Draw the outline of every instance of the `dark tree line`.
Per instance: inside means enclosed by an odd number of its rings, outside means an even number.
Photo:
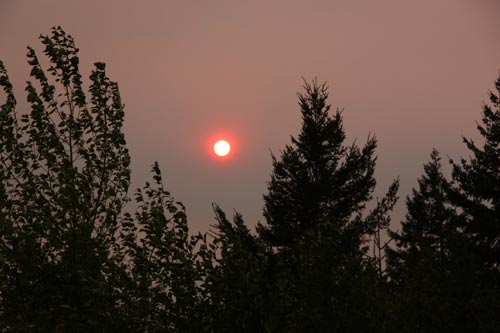
[[[27,48],[32,81],[27,82],[26,92],[31,111],[18,115],[12,86],[4,66],[0,61],[0,85],[3,90],[0,109],[0,332],[499,332],[500,321],[500,76],[485,106],[478,129],[484,141],[480,144],[464,138],[470,157],[450,162],[453,170],[448,178],[442,172],[440,155],[434,149],[415,190],[406,199],[407,213],[399,231],[389,230],[390,214],[397,199],[398,179],[391,184],[386,195],[368,209],[375,188],[376,138],[371,135],[362,146],[345,143],[342,112],[329,110],[327,86],[316,81],[306,82],[299,98],[303,129],[278,156],[272,156],[273,169],[265,196],[264,221],[253,233],[238,213],[229,219],[220,207],[214,206],[216,222],[209,234],[190,235],[184,206],[167,191],[157,162],[152,166],[152,182],[130,194],[130,159],[122,129],[124,110],[117,84],[107,77],[104,63],[94,63],[88,92],[84,91],[75,40],[59,28],[54,28],[50,36],[39,36],[50,67],[43,69],[33,48]],[[125,207],[132,200],[137,208],[134,213],[127,213]],[[380,239],[386,233],[393,241],[387,248]]]

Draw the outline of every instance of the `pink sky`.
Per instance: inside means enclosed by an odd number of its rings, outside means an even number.
[[[480,119],[481,106],[500,71],[500,0],[403,0],[221,1],[54,1],[0,1],[0,57],[7,67],[20,101],[19,112],[26,112],[24,88],[29,72],[25,56],[27,44],[42,52],[36,36],[49,33],[52,26],[60,25],[77,40],[84,77],[88,77],[91,64],[96,61],[106,61],[110,77],[118,82],[126,109],[125,133],[132,156],[133,189],[148,179],[150,166],[155,160],[159,161],[169,191],[187,206],[190,225],[194,231],[205,230],[214,222],[210,202],[218,202],[226,211],[239,210],[250,224],[262,219],[262,198],[271,170],[270,150],[277,154],[289,141],[290,135],[298,133],[300,122],[296,93],[301,90],[303,76],[329,82],[332,105],[343,109],[348,144],[356,138],[361,145],[369,133],[375,133],[379,141],[377,177],[379,194],[385,191],[392,178],[400,175],[402,199],[414,185],[433,147],[454,158],[467,154],[460,135],[476,138],[475,122]],[[227,133],[235,142],[235,154],[227,161],[213,159],[207,147],[219,133]],[[402,216],[404,200],[400,200],[396,216]]]

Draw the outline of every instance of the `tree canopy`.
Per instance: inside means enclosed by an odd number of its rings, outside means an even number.
[[[346,144],[342,111],[332,112],[326,83],[304,81],[303,92],[298,94],[302,129],[282,151],[279,157],[272,155],[272,171],[264,201],[264,222],[257,225],[255,232],[237,211],[231,220],[219,206],[214,204],[215,223],[207,234],[190,233],[185,207],[170,194],[157,162],[152,165],[152,180],[130,195],[130,159],[123,130],[125,112],[117,84],[107,76],[105,63],[96,62],[90,75],[87,92],[79,67],[80,61],[74,39],[59,27],[39,37],[49,66],[44,68],[34,48],[28,47],[27,57],[32,79],[25,84],[29,112],[19,112],[13,87],[4,64],[0,61],[0,271],[0,332],[439,332],[496,332],[500,327],[499,215],[500,205],[500,76],[495,83],[496,92],[490,92],[490,103],[483,106],[482,123],[477,127],[485,143],[464,139],[471,157],[449,162],[453,170],[449,177],[443,173],[439,153],[434,149],[418,184],[406,201],[407,213],[398,231],[391,226],[391,211],[396,203],[399,180],[395,180],[381,199],[374,201],[377,140],[371,134],[364,145]]]

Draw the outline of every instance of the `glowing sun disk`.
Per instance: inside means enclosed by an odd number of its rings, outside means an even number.
[[[230,145],[227,141],[223,140],[220,140],[215,143],[213,148],[216,155],[220,156],[221,157],[228,155],[230,151]]]

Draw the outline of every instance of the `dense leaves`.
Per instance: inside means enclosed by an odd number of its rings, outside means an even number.
[[[6,331],[104,331],[115,332],[120,329],[151,331],[163,331],[166,327],[175,332],[192,326],[192,315],[202,287],[198,260],[194,250],[198,243],[207,240],[200,236],[189,236],[184,206],[175,202],[164,189],[158,165],[153,168],[155,188],[148,184],[136,194],[137,211],[134,217],[124,212],[130,179],[130,161],[122,128],[124,113],[117,85],[107,77],[104,63],[96,63],[90,77],[90,100],[86,100],[79,71],[78,51],[72,38],[59,28],[54,28],[51,36],[39,36],[51,66],[44,72],[34,49],[28,47],[28,62],[32,68],[31,75],[37,82],[27,82],[27,98],[32,111],[18,118],[11,84],[4,66],[0,62],[0,82],[6,97],[0,115],[0,229],[0,326]]]
[[[129,157],[121,129],[124,115],[117,85],[105,76],[105,65],[97,63],[91,77],[91,101],[86,102],[78,67],[77,49],[72,38],[56,27],[50,36],[40,36],[51,65],[47,70],[58,86],[52,84],[42,68],[33,49],[28,48],[28,62],[32,68],[31,75],[37,82],[27,82],[27,98],[32,111],[17,118],[12,90],[5,68],[1,66],[1,82],[8,99],[2,107],[2,127],[0,143],[2,195],[1,214],[1,255],[3,263],[2,273],[7,276],[2,281],[2,320],[7,327],[14,327],[18,330],[49,330],[53,329],[77,331],[83,327],[102,327],[117,317],[116,301],[118,296],[111,282],[117,277],[115,256],[117,251],[115,239],[119,225],[118,218],[125,203],[130,178]]]

